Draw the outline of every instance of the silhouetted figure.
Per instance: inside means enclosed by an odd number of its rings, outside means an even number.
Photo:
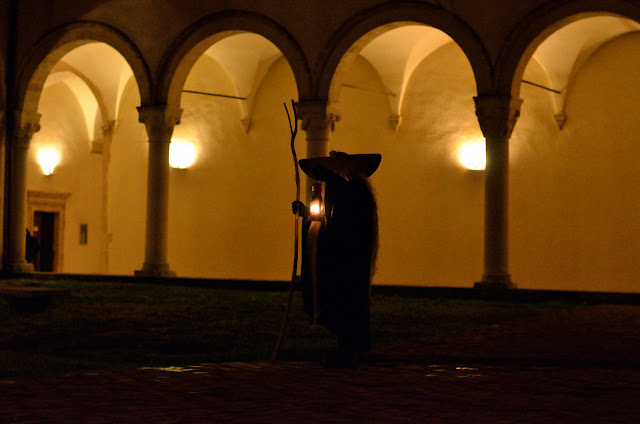
[[[324,218],[319,221],[313,221],[308,209],[300,202],[294,202],[293,209],[298,208],[305,219],[305,231],[307,243],[303,243],[302,280],[305,309],[313,321],[324,326],[338,336],[338,351],[335,356],[327,359],[326,366],[355,367],[357,355],[370,350],[370,288],[378,247],[378,230],[376,200],[368,180],[378,167],[381,160],[381,155],[350,155],[340,152],[331,152],[330,157],[325,157],[299,160],[300,166],[305,173],[316,180],[324,182]]]
[[[26,228],[26,241],[25,256],[25,260],[29,263],[34,263],[35,258],[38,252],[40,247],[37,238],[31,235],[30,231]]]

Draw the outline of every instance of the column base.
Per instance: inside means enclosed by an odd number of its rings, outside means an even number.
[[[512,282],[510,274],[504,274],[492,275],[484,274],[481,281],[475,283],[473,288],[480,289],[516,289],[517,285]]]
[[[25,261],[20,262],[16,262],[7,264],[3,270],[3,273],[8,274],[15,274],[34,273],[34,265]]]
[[[176,277],[176,272],[170,270],[168,264],[152,264],[144,263],[142,269],[134,271],[134,275],[137,277],[169,278]]]

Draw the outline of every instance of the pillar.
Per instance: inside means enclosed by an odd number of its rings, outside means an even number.
[[[102,235],[101,250],[101,273],[107,274],[109,270],[109,249],[112,239],[112,235],[109,231],[108,220],[108,180],[111,152],[111,146],[116,125],[116,120],[109,120],[101,127],[102,133],[102,138],[98,140],[94,140],[92,144],[92,153],[100,154],[102,158],[101,196],[102,201],[100,231]]]
[[[508,209],[509,155],[509,140],[520,112],[522,100],[513,99],[509,96],[487,95],[475,97],[476,111],[480,126],[486,140],[486,149],[487,161],[485,173],[485,204],[484,273],[481,281],[474,285],[478,288],[516,288],[509,273],[508,254]]]
[[[331,133],[335,128],[335,123],[341,119],[336,105],[326,101],[301,101],[296,104],[296,108],[298,117],[302,122],[301,128],[305,131],[307,144],[307,158],[321,157],[329,155],[329,142]],[[312,197],[311,190],[311,186],[313,182],[310,178],[307,178],[307,183],[306,198],[308,204]]]
[[[138,108],[139,114],[139,121],[145,124],[149,144],[147,190],[147,202],[146,217],[147,215],[145,246],[145,259],[142,269],[135,272],[135,276],[152,277],[171,277],[176,275],[170,270],[167,261],[167,244],[169,173],[169,149],[174,126],[180,123],[182,109],[171,107],[164,105],[156,106],[142,106]]]
[[[27,198],[26,173],[29,145],[34,133],[40,130],[40,114],[16,111],[12,123],[12,130],[7,133],[7,141],[9,161],[8,180],[6,185],[8,193],[6,193],[8,206],[6,218],[8,222],[7,228],[7,251],[5,257],[4,271],[11,273],[33,272],[33,265],[26,262],[25,257],[25,243]]]

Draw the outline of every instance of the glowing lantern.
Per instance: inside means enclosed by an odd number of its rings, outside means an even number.
[[[171,167],[178,169],[185,169],[191,166],[195,162],[196,156],[196,149],[194,144],[183,140],[172,140],[169,153],[169,163]]]
[[[466,169],[478,171],[486,169],[486,153],[484,140],[472,141],[462,145],[458,153],[458,157],[461,163]]]
[[[314,183],[312,186],[312,191],[313,195],[309,207],[309,220],[314,221],[320,221],[324,219],[324,205],[322,195],[322,183]]]
[[[47,148],[39,151],[37,156],[37,160],[41,168],[44,175],[49,175],[53,174],[55,168],[60,161],[60,152],[52,148]]]

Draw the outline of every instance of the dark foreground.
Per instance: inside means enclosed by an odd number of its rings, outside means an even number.
[[[323,369],[318,363],[264,361],[241,363],[207,364],[191,368],[142,369],[131,371],[105,371],[50,377],[20,377],[0,379],[0,421],[26,423],[218,423],[485,423],[631,423],[640,420],[640,306],[602,306],[585,307],[521,319],[503,324],[437,336],[424,342],[400,345],[373,352],[356,370]]]

